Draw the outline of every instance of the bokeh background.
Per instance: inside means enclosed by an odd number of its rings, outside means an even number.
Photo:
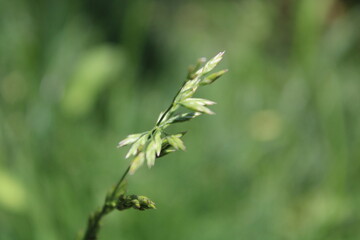
[[[212,240],[223,239],[288,239],[335,240],[360,239],[360,7],[357,1],[325,0],[242,0],[222,1],[74,0],[0,0],[0,240],[53,240],[74,239],[85,226],[88,214],[101,204],[105,193],[120,176],[128,164],[124,157],[126,149],[116,150],[116,144],[128,134],[143,131],[152,127],[160,111],[165,109],[186,76],[187,67],[199,57],[213,57],[218,51],[226,50],[225,58],[218,69],[228,68],[229,72],[214,84],[201,90],[197,96],[219,102],[212,108],[217,114],[213,116],[204,116],[179,126],[177,130],[190,130],[184,140],[188,150],[158,160],[156,166],[150,170],[145,167],[129,178],[129,193],[146,195],[157,203],[158,210],[142,212],[133,210],[113,213],[105,219],[99,239],[180,239]]]

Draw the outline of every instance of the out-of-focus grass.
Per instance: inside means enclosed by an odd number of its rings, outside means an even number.
[[[206,95],[218,102],[215,116],[196,120],[183,127],[191,129],[186,137],[187,151],[160,160],[150,172],[145,167],[128,180],[131,193],[147,195],[157,203],[158,210],[149,212],[128,211],[111,215],[105,222],[100,239],[359,239],[359,208],[360,144],[359,17],[359,5],[347,5],[342,1],[279,1],[187,1],[177,2],[155,1],[109,1],[100,5],[94,1],[39,1],[35,3],[19,0],[1,1],[0,7],[0,239],[33,239],[42,240],[73,239],[79,229],[84,228],[87,216],[101,202],[107,188],[113,184],[127,165],[123,151],[115,148],[117,142],[129,133],[141,131],[150,127],[183,80],[187,66],[200,56],[211,56],[222,49],[227,51],[223,66],[230,70],[226,76],[206,91]]]

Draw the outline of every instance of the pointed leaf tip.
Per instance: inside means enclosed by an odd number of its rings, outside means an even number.
[[[154,145],[156,152],[156,156],[159,156],[161,151],[162,141],[161,136],[161,132],[159,131],[157,131],[154,138],[154,143],[155,147]]]
[[[169,144],[171,145],[176,149],[180,149],[184,151],[186,148],[183,142],[180,138],[181,135],[172,135],[167,137]]]
[[[213,73],[201,80],[200,85],[208,85],[212,83],[218,79],[224,74],[229,71],[227,70],[229,69],[225,69],[218,72],[214,73]]]
[[[155,165],[156,152],[155,143],[156,142],[152,141],[148,144],[146,151],[146,158],[148,167],[150,168]]]
[[[118,146],[116,147],[120,148],[124,146],[128,145],[135,142],[141,137],[143,133],[139,133],[137,134],[132,134],[127,136],[126,138],[119,142]]]
[[[199,112],[192,112],[188,113],[185,113],[177,115],[171,118],[166,122],[170,124],[172,123],[176,123],[188,121],[196,117],[201,115],[201,113]]]
[[[201,76],[209,72],[216,67],[216,66],[222,59],[223,54],[224,56],[225,51],[221,51],[223,52],[220,52],[214,57],[207,62],[204,66],[205,67],[200,68],[195,74]]]
[[[201,103],[195,100],[191,100],[193,101],[184,101],[180,103],[183,106],[187,108],[196,112],[199,112],[212,115],[213,114],[215,113],[210,110],[210,109],[206,107],[204,103]]]
[[[133,144],[129,150],[125,157],[126,159],[133,155],[135,155],[139,152],[137,151],[144,146],[147,140],[148,134],[145,134],[142,136],[135,142]]]
[[[132,175],[133,175],[137,169],[143,165],[145,158],[145,157],[143,152],[142,152],[138,154],[133,160],[131,164],[129,172],[131,176]]]

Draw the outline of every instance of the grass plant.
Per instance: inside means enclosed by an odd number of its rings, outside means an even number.
[[[199,87],[211,84],[228,71],[223,70],[210,74],[210,73],[222,59],[224,52],[221,52],[208,61],[204,58],[199,59],[195,66],[191,66],[186,79],[169,106],[165,111],[161,112],[153,128],[145,132],[128,135],[126,138],[119,142],[118,147],[131,146],[125,157],[127,159],[131,158],[131,162],[115,186],[109,191],[101,208],[89,216],[87,228],[83,236],[83,240],[91,240],[98,239],[98,235],[101,221],[106,215],[115,210],[121,211],[132,208],[138,210],[156,209],[155,203],[145,196],[133,195],[126,195],[127,190],[127,186],[125,181],[128,175],[133,175],[137,169],[146,163],[149,168],[153,167],[157,159],[178,150],[185,150],[185,146],[181,138],[183,137],[186,132],[172,133],[167,132],[167,128],[177,123],[188,121],[203,114],[215,114],[207,107],[216,103],[206,99],[193,97]]]

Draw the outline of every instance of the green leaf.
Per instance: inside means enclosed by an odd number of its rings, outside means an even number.
[[[129,158],[130,156],[135,155],[139,152],[139,149],[143,148],[143,147],[145,144],[148,138],[148,134],[145,134],[141,137],[134,143],[133,144],[126,155],[127,156],[124,158]]]
[[[158,157],[161,151],[162,142],[161,137],[161,131],[157,131],[155,134],[154,139],[154,143],[156,151],[156,154]]]
[[[137,169],[143,165],[145,158],[145,156],[143,152],[140,152],[132,161],[129,172],[132,176],[133,175]]]
[[[218,54],[206,63],[204,67],[199,69],[195,74],[201,76],[209,72],[214,68],[215,68],[218,63],[222,60],[222,57],[225,52],[224,51],[219,53]]]
[[[156,155],[156,148],[155,143],[156,142],[152,141],[148,144],[146,151],[146,158],[148,167],[151,168],[153,165],[154,167]]]
[[[193,79],[195,80],[190,80],[185,83],[185,84],[181,89],[178,95],[175,100],[175,102],[180,102],[185,99],[192,96],[196,91],[198,87],[197,79]]]
[[[179,99],[185,99],[190,97],[194,95],[194,94],[197,89],[197,87],[193,86],[184,86],[187,88],[183,88],[179,95]]]
[[[191,80],[195,78],[196,77],[196,73],[200,68],[206,61],[206,57],[205,59],[204,57],[199,59],[198,60],[195,66],[190,66],[189,68],[188,75],[187,79],[190,79]]]
[[[206,99],[198,98],[190,98],[186,99],[182,102],[195,103],[205,106],[208,105],[213,105],[217,103],[214,102]]]
[[[185,101],[180,103],[181,105],[191,110],[198,112],[209,114],[214,114],[214,112],[213,112],[202,104],[195,101]]]
[[[157,157],[159,158],[164,156],[168,154],[176,151],[175,149],[171,148],[171,145],[167,145],[169,146],[165,149],[162,149],[160,155]]]
[[[162,117],[165,112],[163,111],[162,111],[159,116],[156,122],[160,122],[159,121]]]
[[[180,149],[184,151],[186,149],[184,144],[182,140],[179,138],[183,135],[179,134],[176,134],[178,135],[172,135],[167,137],[167,139],[170,145],[172,145],[176,150]]]
[[[222,70],[218,72],[211,74],[203,79],[201,80],[200,85],[208,85],[214,82],[215,81],[228,71],[227,69],[223,70]]]
[[[119,148],[133,143],[139,139],[144,133],[139,133],[137,134],[132,134],[127,136],[126,138],[119,142],[118,146],[117,147]]]
[[[201,115],[201,113],[197,112],[192,112],[188,113],[185,113],[177,115],[171,118],[167,121],[167,124],[182,122],[188,121],[196,117]]]
[[[167,150],[168,150],[172,147],[168,142],[167,138],[164,138],[162,141],[161,151],[158,157],[159,158],[169,153]],[[173,151],[175,151],[174,148]]]

